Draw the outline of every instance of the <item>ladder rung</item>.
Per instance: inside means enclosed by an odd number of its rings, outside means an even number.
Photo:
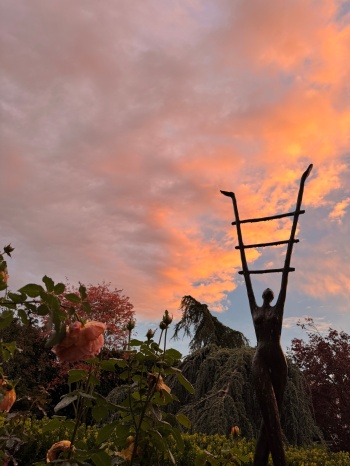
[[[284,268],[279,268],[281,269],[277,269],[259,270],[255,270],[247,271],[248,274],[257,274],[270,273],[283,272],[284,270]],[[288,267],[288,272],[292,272],[295,271],[295,268]],[[237,272],[241,275],[244,275],[246,272],[242,271]]]
[[[283,244],[287,244],[291,241],[289,240],[281,240],[283,241],[270,242],[264,243],[260,243],[248,245],[243,245],[243,247],[244,249],[249,248],[255,248],[269,246],[274,246]],[[299,242],[299,239],[295,239],[294,238],[293,243],[295,243]],[[240,246],[236,246],[235,249],[239,249],[241,248]]]
[[[266,217],[251,219],[240,220],[239,222],[240,224],[245,223],[252,223],[256,222],[267,221],[275,219],[284,218],[284,217],[293,216],[306,213],[305,212],[305,210],[299,210],[293,212]],[[231,223],[233,224],[231,225],[235,225],[238,223],[235,221]]]

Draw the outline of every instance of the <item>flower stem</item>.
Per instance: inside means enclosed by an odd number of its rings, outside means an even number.
[[[84,399],[80,394],[78,395],[77,406],[76,419],[74,428],[71,439],[70,449],[68,455],[68,459],[70,459],[73,452],[73,448],[77,433],[79,427],[81,423],[84,412]],[[93,364],[90,364],[88,375],[85,386],[85,393],[89,394],[90,384],[91,375],[92,375]]]

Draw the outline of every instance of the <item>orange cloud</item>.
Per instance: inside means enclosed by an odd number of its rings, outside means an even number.
[[[330,212],[329,216],[332,220],[336,220],[337,222],[341,224],[342,220],[346,213],[347,208],[350,203],[350,198],[347,198],[335,204],[334,209]]]
[[[241,219],[288,212],[295,207],[300,178],[310,162],[315,166],[306,184],[303,204],[308,212],[299,224],[301,238],[322,236],[329,218],[339,221],[344,218],[349,200],[347,189],[350,116],[349,74],[350,16],[338,17],[339,1],[322,0],[316,4],[312,0],[234,2],[227,0],[211,2],[170,2],[167,6],[147,0],[132,7],[76,3],[67,9],[50,2],[28,6],[26,1],[14,2],[4,13],[4,74],[2,98],[5,112],[2,146],[5,154],[0,179],[10,194],[1,207],[2,229],[9,242],[20,243],[27,266],[16,266],[32,281],[46,271],[89,283],[105,279],[125,289],[139,315],[147,318],[160,316],[165,307],[176,314],[182,295],[189,294],[208,303],[214,310],[224,310],[230,294],[242,281],[236,273],[241,267],[237,241],[232,204],[218,190],[235,191]],[[348,282],[340,262],[330,263],[320,258],[317,271],[309,267],[310,280],[301,272],[303,291],[313,296],[343,294]],[[243,226],[244,242],[249,243],[288,239],[292,219],[283,220]],[[256,263],[281,267],[285,248],[246,251],[251,268]],[[346,224],[331,223],[338,243],[344,240]]]

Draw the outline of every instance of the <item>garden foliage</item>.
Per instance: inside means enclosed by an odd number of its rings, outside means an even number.
[[[184,297],[182,304],[184,318],[176,329],[189,332],[194,319],[195,332],[191,348],[196,350],[181,363],[182,354],[167,346],[168,332],[173,318],[165,310],[157,331],[149,330],[144,341],[133,338],[135,323],[132,306],[118,289],[109,293],[108,285],[72,288],[44,276],[41,284],[31,283],[14,292],[9,290],[6,256],[11,257],[13,248],[8,244],[0,255],[0,309],[0,412],[0,460],[3,464],[44,466],[47,462],[68,466],[142,466],[234,466],[252,463],[255,436],[260,421],[251,382],[250,367],[253,352],[243,335],[224,326],[210,314],[208,308],[190,297]],[[291,364],[290,379],[287,386],[284,424],[288,439],[295,444],[303,444],[318,433],[312,421],[300,371]],[[329,454],[323,447],[314,450],[287,448],[287,465],[322,466],[350,466],[348,453]],[[50,410],[46,409],[49,403],[49,379],[56,381],[66,376],[66,390]],[[230,341],[229,348],[218,345],[220,334]],[[186,434],[185,431],[210,433],[215,431],[226,435]],[[117,386],[106,396],[106,386],[113,380]],[[124,314],[115,303],[126,306]]]
[[[307,332],[309,340],[293,339],[290,351],[290,355],[301,370],[310,388],[316,420],[322,430],[326,440],[334,450],[350,450],[350,336],[343,331],[339,332],[331,328],[325,334],[321,334],[316,327],[312,319],[308,318],[304,323],[299,323]]]

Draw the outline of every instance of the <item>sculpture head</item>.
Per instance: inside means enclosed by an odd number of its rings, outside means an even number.
[[[270,288],[266,288],[268,289],[265,289],[262,295],[262,297],[265,305],[266,304],[270,304],[274,298],[274,294],[272,290]]]

